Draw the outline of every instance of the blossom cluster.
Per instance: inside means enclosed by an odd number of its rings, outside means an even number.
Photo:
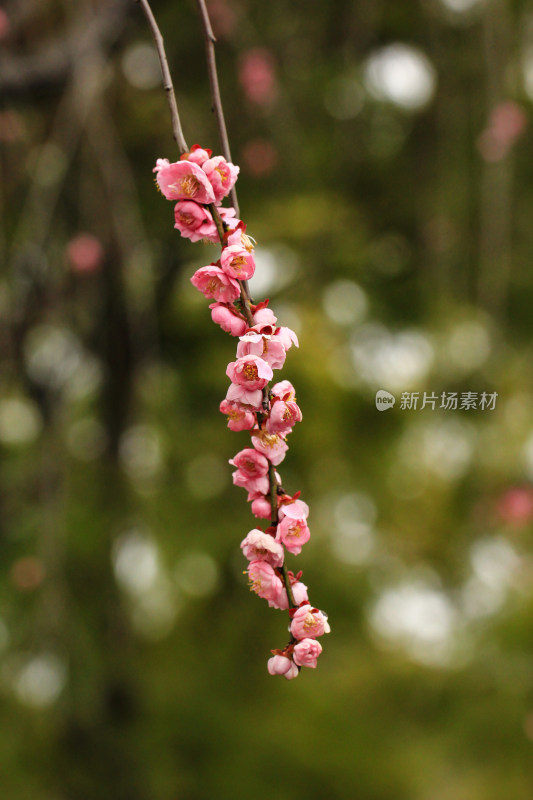
[[[255,273],[254,242],[247,234],[245,223],[236,218],[236,209],[220,205],[234,186],[240,169],[221,156],[212,157],[212,151],[195,145],[176,163],[159,158],[154,170],[158,187],[167,199],[175,201],[175,226],[183,236],[193,241],[220,242],[222,248],[219,260],[196,270],[190,281],[207,298],[214,301],[209,307],[213,321],[238,340],[235,360],[228,364],[226,371],[230,384],[219,410],[228,417],[228,427],[233,431],[249,431],[250,442],[231,459],[234,485],[245,489],[254,517],[271,522],[264,530],[258,527],[250,531],[240,544],[248,563],[249,588],[274,608],[288,610],[290,618],[290,641],[284,649],[273,650],[267,671],[291,679],[297,676],[302,666],[315,667],[322,648],[316,638],[330,631],[326,615],[310,604],[306,587],[297,575],[285,568],[285,554],[298,555],[310,536],[308,523],[309,508],[297,493],[291,496],[284,491],[276,468],[284,459],[288,449],[287,438],[302,417],[293,385],[286,379],[269,386],[275,371],[283,367],[288,350],[298,344],[297,336],[290,328],[278,326],[276,316],[265,301],[254,306],[249,296],[246,282]]]

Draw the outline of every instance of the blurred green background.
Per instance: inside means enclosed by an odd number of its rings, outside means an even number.
[[[181,240],[173,225],[172,206],[154,190],[152,170],[157,157],[177,157],[153,44],[138,4],[124,0],[5,0],[0,11],[1,180],[0,385],[0,778],[4,800],[196,800],[240,798],[402,800],[531,800],[533,728],[533,363],[531,345],[533,290],[533,172],[531,122],[533,95],[533,10],[523,0],[268,0],[212,0],[208,3],[218,41],[219,72],[243,218],[258,243],[254,298],[268,297],[281,322],[297,330],[301,347],[290,351],[282,376],[294,381],[304,418],[290,439],[291,450],[280,469],[285,487],[310,503],[312,540],[288,567],[303,570],[312,602],[329,613],[332,629],[318,667],[289,682],[267,675],[270,648],[285,646],[287,617],[248,593],[239,543],[255,522],[226,462],[248,439],[228,431],[218,409],[236,342],[211,323],[206,301],[188,282],[194,270],[217,257],[217,248]],[[195,3],[154,0],[153,7],[165,37],[187,139],[219,152]],[[439,409],[442,392],[497,392],[495,409]],[[378,412],[374,394],[382,388],[396,395],[395,408]],[[400,408],[402,392],[420,392],[418,409]],[[421,408],[423,392],[439,396],[435,409]]]

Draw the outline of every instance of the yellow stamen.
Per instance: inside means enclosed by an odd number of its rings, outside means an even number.
[[[245,376],[247,380],[257,380],[258,376],[258,372],[256,364],[247,363],[244,367],[242,371]]]

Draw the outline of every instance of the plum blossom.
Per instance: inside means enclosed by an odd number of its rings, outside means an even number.
[[[255,263],[253,253],[241,246],[237,245],[231,245],[223,248],[220,260],[221,266],[224,271],[233,278],[241,280],[247,280],[251,278],[255,271]]]
[[[246,387],[247,390],[252,390],[263,389],[272,377],[273,375],[272,369],[268,363],[258,356],[254,355],[248,355],[239,358],[234,362],[230,362],[227,368],[226,373],[232,383],[238,384]],[[228,278],[232,281],[234,279]]]
[[[221,328],[233,336],[240,336],[247,326],[246,320],[240,315],[234,307],[221,303],[214,303],[209,306],[213,322],[220,325]]]
[[[262,560],[268,563],[273,567],[281,567],[284,560],[284,550],[282,545],[278,542],[269,534],[257,529],[252,529],[247,535],[240,545],[244,555],[249,561],[258,560]]]
[[[240,293],[240,288],[238,282],[228,276],[218,267],[214,265],[210,265],[197,270],[190,280],[193,285],[208,298],[214,299],[220,302],[232,302],[238,298]]]
[[[245,249],[249,252],[252,252],[254,248],[254,240],[246,234],[246,225],[241,221],[227,237],[227,246],[238,246]]]
[[[284,380],[279,382],[272,386],[271,392],[274,397],[287,401],[296,399],[296,395],[294,387],[291,382],[287,380]]]
[[[212,154],[212,150],[202,148],[199,144],[194,144],[189,152],[182,155],[181,159],[190,161],[195,163],[201,167],[207,160],[211,158]]]
[[[232,431],[251,430],[256,424],[256,415],[251,411],[244,408],[237,403],[231,403],[225,400],[220,403],[219,409],[222,413],[228,416],[228,420],[227,427]]]
[[[271,405],[269,418],[266,423],[266,428],[269,433],[274,434],[287,434],[291,432],[293,425],[297,422],[302,420],[302,413],[295,401],[290,401],[276,400]]]
[[[326,616],[320,611],[311,607],[311,605],[307,604],[297,609],[292,618],[290,629],[292,635],[297,639],[315,638],[331,631]]]
[[[246,477],[253,479],[267,474],[269,469],[269,465],[267,460],[264,455],[251,448],[246,448],[234,455],[234,458],[229,460],[229,463],[234,466]]]
[[[277,318],[270,308],[263,306],[257,308],[253,315],[255,325],[270,325],[275,327],[277,320]]]
[[[248,498],[251,502],[251,509],[254,516],[258,518],[269,519],[271,515],[271,505],[269,499],[263,495],[258,493],[252,493],[252,496]]]
[[[283,543],[286,549],[294,555],[298,555],[301,551],[302,547],[310,538],[310,532],[308,527],[304,518],[296,519],[285,516],[279,523],[277,529],[276,538]]]
[[[267,665],[268,670],[271,675],[284,675],[293,667],[293,662],[288,657],[280,655],[276,655],[268,660]]]
[[[219,234],[212,216],[208,208],[192,200],[179,200],[174,209],[175,222],[174,226],[184,238],[189,238],[192,242],[203,241],[214,243],[219,242]],[[222,220],[227,225],[232,225],[239,221],[235,219],[235,208],[218,209]]]
[[[316,668],[317,664],[317,660],[322,651],[322,646],[315,639],[309,638],[305,638],[298,642],[294,647],[293,653],[294,663],[300,666],[305,666],[311,668]]]
[[[241,336],[237,350],[238,357],[242,357],[251,354],[260,356],[274,369],[279,369],[283,366],[286,356],[286,352],[282,342],[276,339],[276,337],[270,334],[263,334],[253,329]]]
[[[270,607],[278,608],[278,598],[283,588],[281,580],[276,573],[271,565],[262,560],[257,559],[249,562],[248,571],[250,590],[255,592],[258,596],[267,600]]]
[[[242,405],[246,405],[257,412],[262,409],[262,393],[260,389],[254,390],[247,389],[245,386],[239,384],[231,383],[226,395],[226,400],[230,402],[237,402]]]
[[[302,519],[306,520],[309,515],[309,508],[307,504],[299,499],[294,499],[290,498],[288,499],[284,499],[279,510],[279,515],[281,520],[285,517],[289,517],[292,519]]]
[[[276,334],[277,339],[282,343],[287,352],[293,344],[297,347],[299,347],[298,339],[296,333],[291,329],[283,326],[277,329]]]
[[[252,444],[256,450],[266,456],[273,465],[277,466],[282,462],[288,449],[286,442],[277,434],[271,434],[264,430],[252,437]]]
[[[302,603],[307,603],[309,599],[308,597],[307,586],[293,576],[291,572],[288,573],[291,586],[291,590],[296,606],[298,606]],[[285,610],[289,608],[287,593],[284,587],[278,601],[281,609]]]
[[[203,206],[190,200],[180,200],[176,205],[174,210],[175,218],[175,227],[184,238],[188,238],[193,242],[199,241],[206,238],[212,234],[213,228],[216,230],[212,217],[209,211]]]
[[[229,194],[235,183],[239,174],[240,168],[227,161],[223,156],[216,156],[202,162],[202,168],[211,185],[215,200],[218,203]]]
[[[170,163],[165,159],[158,159],[155,169],[156,175],[156,182],[162,193],[169,200],[194,200],[198,203],[210,204],[215,202],[215,195],[211,184],[202,168],[192,162],[183,160],[178,162]]]
[[[266,494],[269,490],[269,480],[267,475],[259,476],[255,478],[250,478],[240,470],[236,470],[232,475],[232,479],[235,486],[245,488],[249,493],[256,494]]]
[[[285,672],[283,677],[288,680],[291,680],[299,676],[299,670],[295,663],[292,663],[290,668],[286,673]]]
[[[267,661],[267,669],[271,675],[281,675],[288,680],[291,680],[299,675],[299,670],[295,663],[286,656],[280,655],[275,655]]]

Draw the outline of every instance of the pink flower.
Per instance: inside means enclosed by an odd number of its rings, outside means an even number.
[[[283,502],[279,510],[280,518],[288,517],[292,519],[302,519],[306,520],[309,515],[309,508],[307,504],[299,499],[293,500]]]
[[[214,194],[215,200],[218,203],[229,194],[235,183],[239,174],[240,168],[225,160],[223,156],[216,156],[207,160],[202,163],[202,168],[210,183]]]
[[[313,639],[309,638],[305,638],[298,642],[294,647],[293,653],[294,661],[297,665],[316,669],[318,656],[321,654],[322,650],[320,643]]]
[[[279,327],[276,332],[276,337],[283,345],[285,350],[288,351],[293,344],[297,347],[299,347],[298,337],[297,339],[296,333],[287,327]]]
[[[295,400],[296,396],[294,387],[291,382],[287,380],[283,380],[273,385],[272,390],[272,395],[277,398],[287,401],[291,400]]]
[[[234,278],[241,280],[247,280],[251,278],[255,271],[255,263],[253,253],[238,245],[231,245],[223,249],[220,260],[222,269],[229,275]]]
[[[285,350],[282,343],[278,341],[271,335],[264,335],[252,329],[240,337],[240,341],[237,348],[237,356],[242,357],[246,355],[259,355],[274,369],[280,369],[284,364],[286,357]]]
[[[226,372],[232,383],[238,384],[243,386],[249,391],[261,389],[271,380],[273,373],[271,368],[268,363],[258,356],[254,355],[247,355],[229,363]],[[232,278],[228,278],[228,280],[234,282]]]
[[[249,561],[258,560],[265,561],[273,567],[281,567],[284,560],[284,550],[281,544],[278,542],[269,534],[257,529],[253,529],[247,535],[240,545],[244,555]]]
[[[180,200],[176,205],[174,210],[175,220],[175,227],[183,237],[195,242],[206,239],[212,241],[215,236],[215,244],[218,239],[217,230],[211,214],[208,209],[191,200]]]
[[[236,216],[236,210],[232,207],[219,207],[217,210],[223,222],[228,228],[231,231],[235,229],[241,222]],[[219,243],[218,232],[217,233],[217,237],[215,243]]]
[[[252,443],[255,449],[267,457],[272,464],[276,466],[282,462],[288,449],[286,442],[278,434],[271,434],[264,430],[259,432],[256,436],[252,436]]]
[[[208,149],[203,149],[200,145],[196,144],[191,147],[190,152],[183,155],[181,158],[197,164],[197,165],[202,166],[212,155],[212,150]]]
[[[290,680],[294,679],[294,678],[298,677],[299,673],[299,670],[295,663],[291,663],[291,667],[284,675],[285,679]]]
[[[255,325],[269,325],[276,326],[277,318],[271,310],[267,307],[261,307],[255,311],[254,316],[253,314]]]
[[[299,670],[295,663],[285,656],[280,655],[276,655],[267,661],[267,666],[268,670],[271,675],[283,675],[287,680],[291,680],[299,675]]]
[[[227,237],[227,246],[238,246],[245,249],[249,252],[252,252],[254,248],[253,240],[246,234],[246,225],[241,221]]]
[[[228,416],[228,422],[227,427],[231,430],[235,431],[250,430],[253,428],[256,423],[256,419],[255,415],[252,411],[242,408],[238,403],[231,403],[225,400],[220,403],[220,412]]]
[[[276,99],[278,90],[275,73],[275,63],[271,52],[264,48],[255,48],[245,52],[242,56],[239,72],[239,80],[248,99],[259,105],[268,105]]]
[[[297,606],[304,602],[308,602],[307,586],[293,577],[290,577],[291,572],[289,576],[291,584],[291,589],[294,601]],[[286,589],[283,587],[279,600],[280,609],[285,610],[289,607]]]
[[[529,486],[518,486],[508,489],[502,497],[498,500],[497,507],[499,514],[504,521],[516,525],[523,525],[529,523],[533,518],[533,488]]]
[[[165,163],[165,159],[158,159],[155,169],[156,174],[156,182],[164,196],[169,200],[194,200],[198,203],[208,204],[215,202],[215,195],[213,189],[202,168],[192,162],[184,160],[173,163]]]
[[[152,171],[157,173],[161,170],[169,166],[170,164],[169,160],[165,158],[158,158],[156,161],[156,165],[153,169]]]
[[[222,269],[213,265],[198,269],[191,278],[191,283],[208,298],[214,299],[220,302],[232,302],[240,296],[240,288],[238,282],[226,275]]]
[[[275,400],[270,409],[270,414],[266,424],[267,431],[270,433],[286,434],[292,431],[292,428],[295,423],[302,420],[302,413],[295,401],[291,401]]]
[[[237,470],[232,473],[232,479],[235,486],[245,488],[250,494],[266,494],[269,490],[269,479],[267,475],[260,476],[256,478],[250,478],[245,473],[240,470]]]
[[[249,563],[248,570],[248,575],[250,586],[250,590],[255,592],[259,596],[267,600],[270,607],[278,607],[277,599],[283,587],[281,580],[275,572],[272,566],[265,561],[261,560],[254,560]]]
[[[310,539],[310,532],[308,527],[304,518],[299,519],[295,519],[285,516],[279,523],[277,528],[276,539],[282,542],[288,551],[297,556],[301,552],[302,546]]]
[[[291,634],[297,639],[315,638],[331,631],[326,617],[321,611],[314,609],[308,604],[297,609],[292,618],[290,629]]]
[[[252,409],[258,411],[262,409],[262,401],[263,397],[260,389],[254,390],[250,390],[240,384],[231,383],[226,395],[226,400],[233,403],[236,402],[248,406]]]
[[[255,517],[265,519],[269,519],[271,515],[271,506],[270,502],[268,498],[261,494],[256,494],[258,495],[251,498],[251,508],[252,512]]]
[[[292,661],[285,656],[280,655],[276,655],[268,660],[267,665],[268,672],[272,675],[284,675],[294,666]]]
[[[209,306],[213,322],[220,325],[223,330],[229,333],[233,336],[241,336],[244,331],[247,327],[247,323],[234,307],[219,303],[214,303]]]
[[[175,218],[175,228],[179,230],[182,236],[194,242],[202,240],[216,244],[220,242],[218,230],[209,209],[191,200],[184,200],[177,203],[174,210]],[[223,223],[231,229],[241,221],[235,218],[236,213],[234,207],[219,208],[218,211]]]
[[[69,241],[67,248],[67,255],[73,271],[79,274],[88,274],[96,272],[101,268],[105,256],[103,247],[99,239],[88,233],[80,233]]]
[[[234,455],[234,458],[229,460],[229,463],[234,466],[247,478],[254,479],[268,474],[269,464],[264,455],[251,448],[246,448]]]

